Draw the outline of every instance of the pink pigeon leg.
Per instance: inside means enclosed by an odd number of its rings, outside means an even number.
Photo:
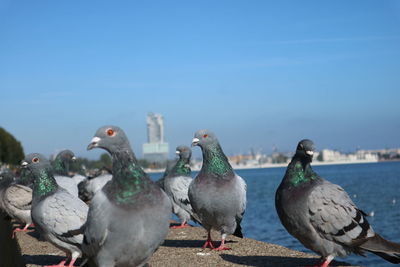
[[[76,258],[72,258],[68,266],[69,267],[73,267],[76,260]]]
[[[222,237],[220,246],[216,248],[213,249],[219,251],[224,250],[229,250],[232,248],[225,247],[225,242],[226,234],[223,234]]]
[[[43,267],[65,267],[65,265],[64,265],[66,261],[67,260],[64,260],[59,263],[60,264],[54,265],[47,265]]]
[[[26,224],[24,228],[17,228],[13,230],[12,234],[12,238],[15,238],[15,233],[18,232],[23,232],[27,231],[29,226],[31,225],[27,224]]]
[[[172,226],[169,228],[173,229],[177,229],[189,227],[189,225],[185,222],[187,221],[182,221],[181,225],[177,226]]]
[[[334,257],[330,255],[325,258],[322,257],[321,260],[323,262],[317,265],[309,266],[303,266],[306,267],[328,267],[330,263],[333,259]]]
[[[203,244],[203,248],[208,248],[206,247],[210,246],[210,248],[214,249],[214,246],[212,242],[210,231],[208,231],[208,236],[206,241],[204,245]]]

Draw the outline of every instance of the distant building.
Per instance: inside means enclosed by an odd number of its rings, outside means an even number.
[[[354,154],[343,154],[337,151],[327,149],[323,149],[321,152],[322,157],[322,161],[327,162],[357,162],[361,161],[370,162],[377,162],[379,159],[377,154],[371,153],[367,151],[363,151],[359,150]]]
[[[147,116],[147,132],[148,142],[143,144],[143,155],[145,159],[151,162],[163,162],[167,160],[169,151],[169,145],[164,140],[164,120],[162,115],[150,112]]]

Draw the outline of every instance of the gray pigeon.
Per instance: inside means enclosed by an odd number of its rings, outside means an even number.
[[[189,200],[188,193],[189,185],[193,180],[191,176],[190,161],[191,155],[192,153],[190,148],[186,146],[179,146],[176,148],[176,152],[179,156],[179,159],[169,172],[164,179],[163,187],[165,191],[172,201],[173,213],[176,214],[181,221],[181,226],[174,226],[171,228],[179,228],[188,227],[187,222],[190,220],[199,221],[193,210]]]
[[[287,168],[286,173],[276,192],[276,209],[282,223],[289,233],[299,240],[305,247],[321,255],[321,266],[327,267],[335,256],[344,257],[351,253],[363,255],[365,251],[369,251],[393,263],[400,263],[400,245],[386,240],[374,232],[367,220],[364,212],[357,208],[348,195],[341,187],[323,179],[314,172],[310,165],[314,151],[314,145],[312,141],[306,139],[299,142],[296,152]]]
[[[162,177],[156,181],[156,184],[162,188],[164,191],[164,182],[165,178],[169,173],[175,165],[177,161],[178,160],[173,160],[175,161],[167,161],[166,166],[166,168]]]
[[[60,187],[56,182],[53,176],[52,169],[49,161],[42,155],[37,153],[27,155],[22,164],[31,171],[35,179],[33,193],[31,216],[36,228],[45,239],[61,250],[65,252],[69,261],[68,267],[72,267],[76,260],[82,253],[80,248],[83,240],[83,236],[80,229],[82,228],[86,220],[88,210],[88,206],[77,197],[72,195],[66,190]],[[66,266],[66,259],[56,266]]]
[[[0,208],[8,214],[12,218],[19,222],[25,224],[24,228],[14,228],[12,237],[14,237],[16,232],[21,231],[27,231],[28,227],[32,224],[31,213],[32,193],[32,189],[22,184],[27,180],[25,179],[14,179],[16,178],[7,174],[5,178],[1,181],[0,186]]]
[[[53,173],[54,175],[69,176],[70,168],[70,166],[75,159],[76,159],[74,153],[70,150],[67,149],[60,151],[56,156],[53,162],[52,161]]]
[[[230,248],[225,247],[225,240],[227,235],[232,234],[239,237],[243,237],[240,224],[246,207],[246,184],[244,180],[235,173],[223,151],[215,135],[211,132],[207,130],[198,130],[195,135],[191,146],[201,146],[203,157],[203,164],[201,169],[189,188],[189,196],[190,202],[201,223],[208,233],[208,238],[203,248],[209,246],[214,249],[214,246],[212,242],[210,232],[212,228],[222,233],[222,241],[220,245],[216,250],[225,250]]]
[[[69,173],[70,164],[75,160],[75,156],[73,152],[70,150],[63,150],[57,154],[52,164],[54,177],[56,180],[57,184],[61,187],[65,189],[70,193],[75,196],[79,196],[78,185],[75,180],[76,179],[72,179],[69,175],[68,177]]]
[[[112,155],[112,168],[113,178],[101,190],[97,191],[90,204],[89,212],[85,230],[83,248],[85,253],[98,267],[123,266],[143,266],[165,239],[168,232],[170,214],[172,209],[170,200],[163,190],[156,185],[140,167],[125,134],[121,128],[114,126],[105,126],[98,129],[91,142],[88,146],[88,150],[95,148],[103,148]]]
[[[54,175],[59,176],[69,177],[70,175],[70,167],[76,160],[75,154],[70,150],[66,149],[59,152],[52,163],[53,168],[54,172]],[[76,185],[77,185],[81,182],[86,179],[86,177],[80,174],[75,174],[71,177],[73,181],[74,180]]]

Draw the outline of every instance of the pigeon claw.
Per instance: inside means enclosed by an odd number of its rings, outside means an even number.
[[[172,226],[169,228],[174,229],[178,229],[190,227],[190,225],[186,223],[186,221],[182,222],[182,224],[178,226]]]
[[[221,246],[218,247],[213,249],[213,250],[218,251],[227,250],[231,250],[231,248],[226,247],[221,245]]]
[[[218,251],[226,250],[230,250],[232,248],[225,247],[225,241],[223,238],[219,247],[212,249]]]
[[[24,228],[17,228],[13,230],[12,235],[12,239],[16,238],[15,237],[16,232],[23,232],[28,231],[28,226],[29,228],[30,224],[26,224]]]

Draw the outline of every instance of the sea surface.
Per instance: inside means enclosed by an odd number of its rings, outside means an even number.
[[[374,230],[386,239],[400,243],[400,162],[382,162],[376,163],[333,165],[313,166],[314,170],[322,177],[344,188],[358,208],[371,215],[367,218]],[[275,192],[285,173],[286,168],[267,168],[265,169],[248,169],[235,171],[247,182],[247,206],[242,225],[244,236],[258,240],[273,243],[304,252],[314,253],[303,247],[299,241],[287,233],[281,224],[275,209]],[[395,266],[368,252],[366,257],[355,255],[348,256],[344,261],[355,265],[381,267],[379,266]],[[157,179],[163,174],[151,174],[152,179]],[[197,174],[193,171],[192,176]]]

